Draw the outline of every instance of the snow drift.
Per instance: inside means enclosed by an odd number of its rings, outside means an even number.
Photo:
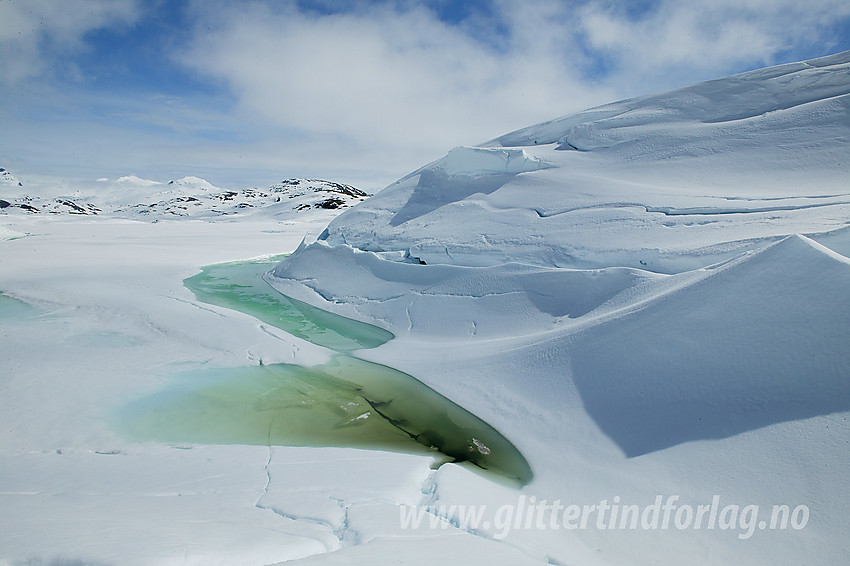
[[[527,457],[537,479],[528,488],[546,496],[603,497],[626,484],[647,499],[665,490],[700,498],[708,489],[732,491],[766,502],[781,496],[818,509],[819,523],[810,532],[820,545],[798,545],[793,537],[733,548],[720,539],[683,535],[663,543],[614,535],[580,533],[590,544],[624,560],[639,561],[634,550],[646,543],[647,557],[701,549],[709,557],[758,563],[818,556],[827,561],[847,551],[838,527],[846,516],[848,468],[830,441],[808,444],[850,409],[850,327],[850,228],[850,51],[815,60],[754,71],[665,93],[611,104],[513,132],[472,148],[456,148],[337,217],[314,243],[305,244],[275,268],[273,284],[288,295],[387,328],[399,338],[370,353],[370,359],[403,368],[501,429]],[[808,455],[783,459],[790,449]],[[736,469],[734,483],[721,479]]]
[[[845,226],[850,204],[850,119],[850,55],[843,53],[826,58],[751,72],[663,94],[615,103],[514,132],[488,142],[484,148],[460,148],[391,185],[365,203],[331,223],[324,238],[332,246],[345,245],[372,252],[404,251],[428,264],[489,265],[518,261],[534,265],[579,268],[622,266],[672,273],[709,265],[742,252],[753,242],[803,232],[831,230]]]
[[[716,269],[702,280],[613,323],[601,324],[577,339],[571,363],[574,380],[588,412],[600,426],[628,455],[635,456],[690,440],[721,438],[777,423],[850,410],[850,381],[847,366],[847,322],[850,318],[850,260],[827,251],[803,236],[790,236],[765,250]]]
[[[683,274],[740,256],[794,234],[823,233],[844,228],[850,219],[850,52],[810,61],[750,72],[662,94],[611,104],[507,134],[477,148],[461,147],[407,176],[335,219],[313,245],[302,247],[276,269],[282,285],[300,281],[304,297],[357,302],[364,315],[384,317],[390,326],[407,326],[407,321],[390,306],[380,307],[355,297],[388,299],[408,291],[475,296],[498,292],[508,297],[504,306],[509,312],[517,297],[550,305],[541,309],[559,317],[584,315],[592,308],[568,306],[589,293],[609,298],[656,274]],[[600,289],[598,271],[612,268],[639,270],[616,288],[606,282]],[[514,273],[524,270],[541,274],[510,285]],[[346,278],[333,277],[330,266],[345,264]],[[450,271],[449,266],[492,269],[481,271]],[[582,277],[589,279],[585,286],[564,283]],[[448,273],[466,273],[464,284]],[[453,279],[449,290],[445,278]]]

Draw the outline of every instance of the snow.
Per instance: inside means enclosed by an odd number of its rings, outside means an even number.
[[[9,171],[4,168],[0,168],[0,186],[22,186],[21,181]]]
[[[448,176],[476,176],[498,174],[515,174],[534,171],[551,166],[521,149],[468,147],[460,146],[452,150],[443,158],[434,163],[433,167],[441,169]]]
[[[546,266],[583,268],[625,266],[672,274],[732,258],[752,241],[810,231],[828,231],[845,226],[850,204],[847,103],[850,92],[850,63],[845,53],[810,64],[800,63],[740,75],[659,95],[616,103],[514,132],[487,143],[481,150],[518,151],[556,167],[508,176],[495,165],[490,169],[476,162],[474,149],[456,150],[378,193],[362,206],[331,223],[326,239],[332,245],[345,244],[368,251],[404,251],[428,264],[490,265],[514,261]],[[447,162],[474,172],[475,178],[456,181],[444,173]]]
[[[196,188],[202,190],[217,190],[219,189],[207,181],[201,178],[194,176],[187,176],[170,182],[168,183],[180,186],[186,186]]]
[[[117,183],[127,186],[142,187],[149,187],[163,184],[158,181],[146,179],[141,178],[135,175],[129,175],[127,176],[123,176],[116,179]]]
[[[69,185],[61,183],[43,184],[11,191],[0,214],[25,214],[47,212],[52,214],[109,215],[113,217],[158,219],[185,216],[216,221],[227,216],[259,215],[296,218],[311,212],[345,208],[366,198],[367,194],[351,186],[322,180],[289,179],[262,190],[257,188],[229,189],[217,187],[200,177],[188,176],[167,183],[131,176],[118,177],[114,182],[104,178],[97,180],[95,185],[77,182]]]
[[[294,179],[265,189],[220,189],[189,177],[170,183],[128,178],[85,187],[4,186],[4,201],[39,205],[62,198],[97,215],[31,214],[22,209],[0,211],[0,296],[15,308],[0,311],[2,362],[0,501],[1,563],[242,564],[408,563],[569,564],[691,564],[843,563],[850,552],[845,532],[850,506],[848,321],[850,314],[850,52],[756,71],[669,92],[618,102],[520,130],[474,147],[458,147],[367,199],[343,185]],[[209,264],[292,253],[266,277],[275,288],[299,301],[391,331],[393,340],[353,355],[408,373],[494,427],[522,452],[535,476],[519,490],[450,464],[437,467],[432,456],[347,448],[184,444],[127,439],[109,424],[115,411],[160,390],[181,373],[279,363],[313,366],[329,362],[334,353],[244,314],[201,302],[180,283]],[[535,501],[591,506],[606,502],[650,506],[658,496],[695,507],[718,500],[728,505],[758,505],[764,521],[773,505],[806,506],[811,516],[804,529],[769,530],[757,525],[710,529],[629,529],[589,527],[570,530],[535,526],[500,529],[495,512]],[[464,524],[458,506],[487,505],[487,524]],[[437,525],[401,528],[399,516],[420,509]],[[176,215],[184,195],[203,199],[203,213]],[[345,210],[314,206],[330,198],[362,203]],[[152,205],[175,211],[141,215],[132,207]]]
[[[650,543],[647,534],[580,530],[576,534],[588,547],[604,549],[610,563],[656,563],[697,547],[709,563],[829,560],[849,552],[838,526],[846,520],[848,463],[845,452],[850,404],[847,329],[850,312],[847,266],[850,180],[850,53],[748,73],[667,93],[617,103],[521,130],[485,143],[481,149],[517,152],[549,167],[507,175],[493,157],[486,165],[473,148],[457,150],[404,178],[334,220],[316,242],[302,247],[276,267],[274,284],[281,291],[319,306],[390,329],[398,338],[362,356],[409,372],[505,432],[527,457],[536,477],[524,492],[551,500],[568,496],[589,504],[616,496],[649,502],[658,493],[676,494],[684,501],[709,501],[714,493],[747,503],[807,503],[821,519],[796,535],[758,532],[743,546],[730,546],[721,533],[680,531]],[[571,559],[554,538],[535,533],[512,533],[507,540],[567,563]],[[449,501],[462,502],[474,497],[465,481],[438,480]]]
[[[116,434],[107,423],[110,411],[158,387],[164,377],[187,367],[240,365],[259,358],[312,365],[327,359],[324,353],[300,340],[264,332],[249,318],[198,306],[180,282],[204,264],[270,254],[294,248],[305,233],[317,234],[328,217],[302,221],[296,228],[272,220],[241,223],[175,222],[141,223],[106,217],[29,216],[14,219],[14,225],[34,235],[4,242],[0,256],[3,292],[38,309],[36,316],[1,320],[4,394],[0,414],[2,425],[2,559],[14,563],[30,561],[143,564],[177,561],[194,564],[270,563],[327,551],[317,537],[295,525],[289,530],[273,512],[253,507],[268,479],[264,468],[270,456],[268,447],[173,446],[130,442]],[[285,459],[302,466],[308,478],[317,456],[306,449],[298,458],[290,451]]]
[[[23,233],[19,232],[1,225],[0,226],[0,240],[9,240],[25,236]]]
[[[583,334],[573,348],[572,365],[575,382],[588,413],[629,457],[700,439],[724,438],[783,421],[795,421],[819,415],[850,410],[850,383],[847,379],[846,357],[848,344],[845,333],[850,307],[850,294],[846,293],[850,272],[850,261],[800,236],[790,236],[764,250],[718,268],[710,276],[615,323],[602,324]],[[758,345],[758,349],[747,353],[746,345]]]

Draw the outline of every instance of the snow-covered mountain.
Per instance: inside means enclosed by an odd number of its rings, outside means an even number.
[[[337,289],[338,277],[314,277],[319,266],[348,264],[350,273],[359,273],[363,294],[386,288],[394,296],[411,286],[408,263],[435,266],[421,282],[422,290],[450,280],[455,294],[497,292],[526,297],[523,319],[543,317],[550,325],[586,313],[647,278],[654,280],[661,274],[684,274],[754,253],[795,234],[824,234],[850,225],[850,52],[820,59],[759,70],[674,91],[611,104],[513,132],[477,147],[460,147],[407,176],[334,219],[316,243],[301,249],[278,268],[277,275],[288,282],[310,279],[300,293],[306,298],[352,296],[351,277]],[[384,303],[350,301],[352,307],[395,328],[408,325],[405,317],[388,309],[407,298]],[[583,308],[575,308],[576,295],[557,289],[579,270],[599,270],[581,286]],[[535,292],[526,293],[531,282],[543,282]],[[458,267],[491,267],[489,271],[462,270]],[[416,305],[436,298],[417,296]]]
[[[314,210],[343,209],[364,200],[368,194],[348,185],[315,179],[288,179],[264,189],[251,188],[239,189],[220,188],[199,177],[189,176],[165,183],[130,175],[111,181],[102,178],[96,184],[70,190],[60,188],[55,195],[32,195],[20,184],[15,184],[15,190],[4,191],[0,213],[39,213],[113,216],[131,218],[171,218],[175,217],[214,218],[223,216],[252,214],[287,215]]]
[[[0,186],[15,186],[19,187],[23,186],[19,179],[10,172],[4,168],[0,167]]]
[[[649,500],[659,493],[674,493],[682,501],[697,501],[718,493],[743,502],[806,502],[814,518],[805,535],[765,536],[735,546],[718,533],[686,531],[665,539],[624,536],[622,531],[577,533],[613,563],[655,563],[696,551],[714,563],[831,563],[849,551],[842,531],[850,504],[847,416],[850,406],[850,162],[850,51],[832,56],[745,73],[657,95],[610,104],[513,132],[475,147],[458,147],[335,218],[315,243],[303,245],[275,268],[273,284],[287,295],[390,329],[398,338],[368,356],[409,372],[484,418],[515,441],[535,472],[533,487],[539,498],[599,501],[614,495]],[[529,537],[520,545],[544,545],[559,561],[570,561],[554,541]],[[434,499],[458,504],[468,496],[445,485]]]

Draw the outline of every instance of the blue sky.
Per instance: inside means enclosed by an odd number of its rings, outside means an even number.
[[[517,128],[618,99],[660,91],[763,66],[805,59],[850,49],[850,4],[845,1],[717,0],[712,2],[577,0],[370,2],[363,0],[288,1],[168,0],[7,0],[0,3],[0,164],[21,177],[43,175],[76,180],[132,174],[162,181],[193,174],[223,186],[261,186],[292,176],[326,177],[375,190],[457,145],[477,143]]]

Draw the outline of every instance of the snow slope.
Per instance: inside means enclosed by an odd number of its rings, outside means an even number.
[[[850,555],[841,527],[848,518],[850,375],[850,294],[850,52],[751,72],[670,92],[611,104],[520,130],[475,147],[455,149],[334,219],[315,243],[302,246],[274,270],[276,288],[301,300],[390,329],[399,338],[364,355],[413,374],[503,431],[527,457],[536,477],[524,492],[551,501],[560,497],[589,504],[616,497],[651,501],[656,494],[675,494],[684,502],[708,501],[715,494],[740,504],[807,504],[814,519],[800,532],[758,532],[744,543],[729,533],[681,530],[664,534],[584,529],[574,533],[607,563],[658,564],[689,556],[689,563],[836,563]],[[574,563],[562,538],[522,531],[505,540],[553,563]],[[439,501],[459,503],[480,497],[448,467],[437,473]]]
[[[4,168],[0,167],[0,186],[23,186],[19,179],[10,172]]]
[[[591,267],[626,266],[672,273],[724,260],[745,249],[749,241],[808,231],[826,231],[844,226],[848,214],[850,166],[850,124],[847,107],[850,90],[850,55],[844,53],[827,58],[751,72],[667,93],[607,105],[502,136],[480,148],[455,149],[443,158],[398,181],[329,226],[326,241],[333,245],[345,244],[367,251],[403,250],[429,264],[488,265],[516,261],[545,266],[586,268]],[[550,165],[545,170],[506,168],[508,150]],[[492,163],[480,164],[480,155],[491,155]]]

